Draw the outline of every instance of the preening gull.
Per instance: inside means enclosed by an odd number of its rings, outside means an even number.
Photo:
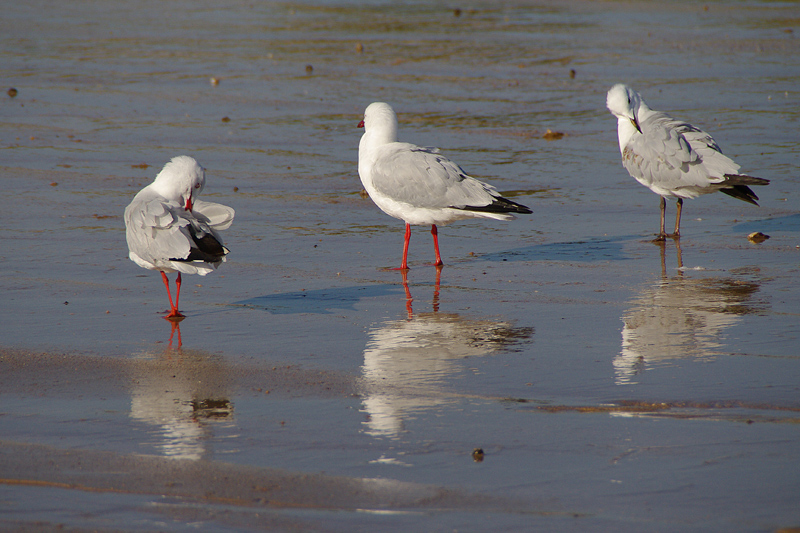
[[[690,124],[677,120],[662,112],[654,111],[647,106],[638,92],[623,84],[616,84],[607,93],[607,108],[618,120],[618,136],[623,165],[634,178],[660,196],[660,233],[656,240],[663,240],[667,237],[680,238],[679,230],[683,199],[718,191],[747,202],[757,205],[758,196],[748,187],[754,185],[768,185],[768,180],[738,173],[740,166],[724,155],[711,135]],[[677,209],[674,233],[670,235],[665,232],[665,199],[669,196],[677,197]]]
[[[494,187],[467,175],[460,167],[433,148],[425,148],[397,141],[398,122],[392,107],[385,103],[376,102],[369,105],[359,126],[365,128],[359,147],[359,174],[364,187],[376,205],[388,215],[406,221],[406,230],[401,270],[408,270],[407,259],[411,225],[431,225],[437,267],[443,264],[439,252],[437,226],[468,218],[488,218],[500,220],[514,219],[513,213],[530,214],[531,209],[500,196]]]
[[[143,268],[160,271],[170,302],[171,310],[165,318],[179,318],[184,316],[178,310],[182,273],[206,275],[224,262],[229,251],[224,245],[218,231],[226,229],[231,225],[235,214],[233,209],[223,205],[197,200],[205,185],[204,169],[190,156],[177,156],[167,163],[152,183],[139,192],[125,210],[126,235],[130,259]],[[166,273],[177,272],[176,297],[173,304]]]

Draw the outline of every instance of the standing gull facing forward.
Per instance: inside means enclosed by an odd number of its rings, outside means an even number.
[[[234,218],[234,209],[223,205],[197,200],[205,185],[204,169],[192,158],[187,156],[177,156],[167,163],[152,183],[138,193],[125,211],[126,236],[130,259],[143,268],[160,271],[170,301],[171,311],[165,318],[171,319],[184,317],[178,310],[182,273],[206,275],[225,261],[228,251],[217,231],[229,228]],[[178,272],[176,283],[176,297],[173,304],[166,272]]]
[[[740,166],[724,155],[711,135],[690,124],[674,119],[665,113],[651,110],[638,92],[623,84],[617,84],[610,89],[607,95],[607,108],[618,120],[618,136],[623,165],[634,178],[660,196],[660,232],[656,240],[663,240],[667,237],[678,238],[683,199],[718,191],[747,202],[757,205],[758,196],[748,187],[752,185],[768,185],[768,180],[738,173]],[[677,197],[677,209],[674,233],[668,236],[665,231],[666,196]]]
[[[439,252],[437,226],[468,218],[488,218],[500,220],[509,220],[515,218],[511,213],[531,214],[530,209],[500,196],[494,187],[469,176],[456,164],[438,153],[437,149],[420,147],[412,144],[397,142],[398,121],[393,110],[387,103],[377,102],[369,105],[359,126],[365,128],[359,147],[359,174],[364,187],[376,205],[388,215],[406,221],[406,230],[401,270],[408,270],[407,259],[411,225],[431,225],[437,266],[443,265]]]

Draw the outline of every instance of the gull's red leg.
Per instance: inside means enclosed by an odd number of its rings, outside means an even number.
[[[161,276],[167,292],[170,304],[171,311],[175,309],[175,305],[173,303],[169,286],[169,282],[165,272],[164,271],[160,271]]]
[[[410,241],[411,231],[410,223],[406,223],[405,227],[406,229],[405,234],[403,256],[402,263],[399,269],[402,270],[408,270],[409,268],[407,264],[407,260],[408,250]]]
[[[433,265],[438,267],[443,265],[440,255],[438,243],[438,230],[435,224],[431,226],[431,232],[433,239],[435,249],[436,261]]]
[[[170,313],[163,317],[169,319],[176,318],[180,318],[185,317],[178,310],[177,303],[179,298],[181,281],[181,277],[179,272],[176,282],[176,288],[177,288],[175,304],[173,302],[170,291],[168,279],[165,272],[161,271],[162,279],[165,285],[168,295],[170,303],[171,308]]]
[[[176,289],[175,310],[177,311],[179,306],[179,302],[182,279],[180,271],[177,275],[176,284]]]

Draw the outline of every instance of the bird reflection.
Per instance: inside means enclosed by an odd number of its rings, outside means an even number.
[[[636,376],[650,366],[681,358],[709,358],[721,353],[724,331],[740,321],[743,315],[761,310],[763,304],[754,298],[760,286],[757,281],[715,277],[693,278],[684,276],[683,263],[680,244],[676,242],[678,274],[672,277],[666,275],[666,243],[659,242],[661,256],[662,276],[653,284],[640,289],[638,295],[631,300],[631,308],[623,315],[622,344],[621,352],[614,358],[615,382],[620,385],[637,383]]]
[[[131,418],[149,425],[156,438],[155,445],[166,457],[195,460],[199,460],[209,453],[208,447],[213,427],[219,424],[232,425],[233,406],[227,394],[227,372],[222,360],[204,353],[173,348],[170,342],[170,347],[162,353],[139,353],[132,367]],[[173,322],[173,330],[171,336],[177,333],[180,347],[180,331],[178,323]]]
[[[433,311],[414,314],[412,308],[412,298],[407,279],[407,272],[402,272],[408,317],[400,320],[390,320],[374,325],[369,332],[362,371],[368,391],[363,400],[363,407],[369,418],[365,423],[367,433],[374,436],[398,437],[404,430],[404,421],[422,411],[433,409],[453,401],[453,396],[446,393],[446,381],[463,368],[456,362],[469,357],[484,356],[526,341],[534,334],[533,328],[514,327],[508,322],[468,319],[454,313],[439,313],[439,291],[441,271],[440,266],[437,270],[432,302]]]
[[[180,329],[180,322],[186,318],[184,317],[173,317],[168,320],[171,326],[171,330],[170,334],[168,347],[171,349],[180,349],[182,346],[182,341]],[[175,336],[177,332],[177,346],[173,347],[173,339]]]
[[[441,278],[441,274],[443,269],[443,265],[435,265],[436,274],[432,304],[432,309],[435,314],[439,311],[439,298]],[[413,319],[413,309],[412,305],[413,299],[411,295],[408,283],[408,270],[401,270],[402,278],[402,282],[406,297],[406,307],[409,319]]]

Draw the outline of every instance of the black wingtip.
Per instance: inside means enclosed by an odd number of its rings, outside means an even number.
[[[508,213],[525,214],[532,214],[532,210],[526,206],[512,201],[502,197],[496,197],[491,204],[484,206],[466,206],[458,208],[469,211],[483,212],[504,214]]]
[[[212,235],[208,233],[197,234],[199,233],[193,226],[189,225],[188,227],[192,240],[189,254],[186,258],[180,259],[170,259],[174,261],[182,261],[186,262],[201,261],[208,263],[219,263],[230,251]]]
[[[725,181],[723,182],[724,188],[718,189],[723,193],[733,197],[757,206],[759,205],[756,201],[759,197],[747,186],[763,186],[767,185],[771,182],[766,179],[740,174],[724,174]]]
[[[758,197],[749,187],[742,185],[736,185],[732,187],[720,189],[720,192],[757,206],[760,204],[757,203]]]
[[[765,179],[742,174],[725,174],[724,176],[726,185],[737,186],[750,186],[754,185],[759,186],[764,186],[769,184],[770,180]]]

